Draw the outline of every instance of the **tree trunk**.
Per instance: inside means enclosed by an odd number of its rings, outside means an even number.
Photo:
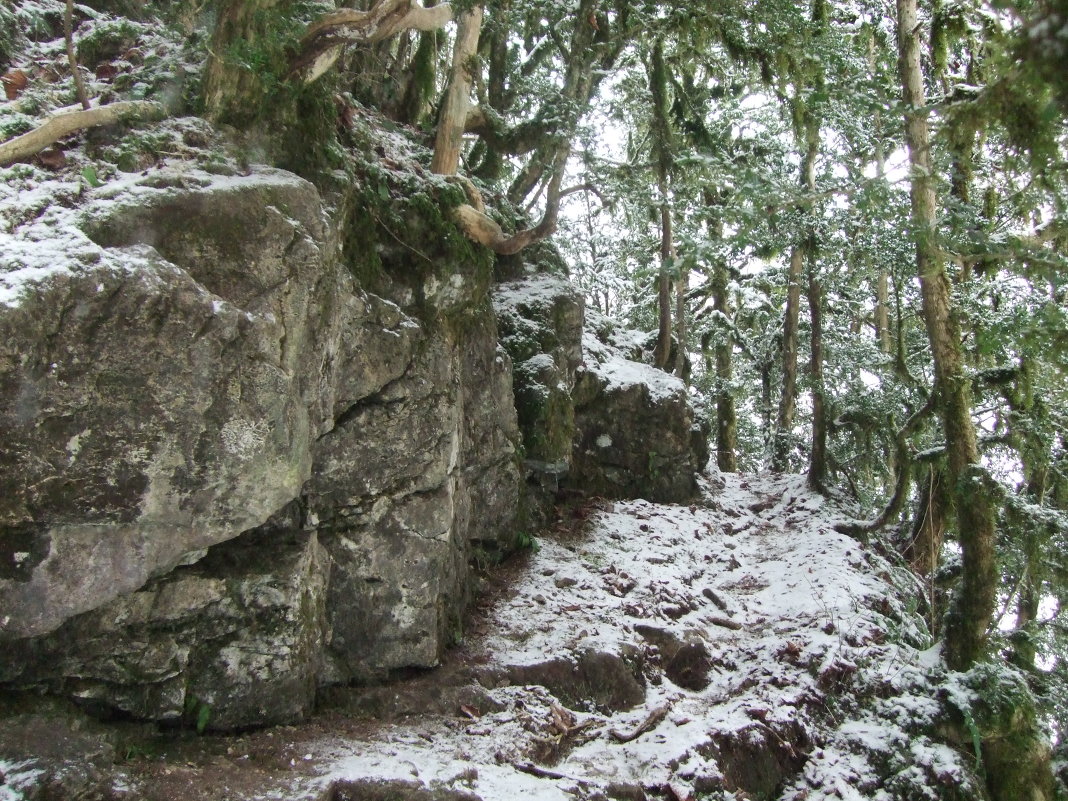
[[[223,0],[219,10],[203,78],[203,97],[206,115],[211,121],[238,124],[248,121],[263,104],[264,88],[263,79],[258,73],[235,61],[230,50],[236,42],[245,41],[251,46],[260,38],[264,29],[264,20],[278,13],[278,7],[286,4],[289,0]]]
[[[91,106],[85,84],[80,71],[73,41],[73,0],[67,0],[64,18],[64,30],[67,54],[78,101],[84,110],[89,110]]]
[[[483,10],[481,5],[475,5],[459,17],[449,84],[442,107],[431,165],[431,172],[446,175],[455,175],[458,169],[463,135],[469,107],[472,78],[470,71],[470,63],[477,53]]]
[[[824,490],[827,470],[827,425],[825,405],[825,392],[823,376],[822,318],[823,310],[823,292],[816,265],[816,254],[812,251],[808,255],[808,285],[807,296],[810,313],[811,326],[810,339],[810,377],[812,388],[812,435],[810,460],[807,478],[810,486],[820,491]]]
[[[938,568],[940,555],[943,544],[948,510],[945,497],[950,494],[950,489],[946,487],[946,479],[942,468],[934,465],[923,465],[928,474],[923,481],[919,495],[919,505],[915,516],[909,541],[903,551],[903,556],[918,575],[925,577],[931,576]]]
[[[880,267],[877,278],[876,293],[876,304],[874,316],[874,326],[877,340],[883,353],[889,355],[892,351],[892,334],[890,330],[889,305],[889,275],[885,268]],[[877,109],[874,114],[873,122],[875,146],[876,177],[881,181],[885,178],[886,166],[885,148],[882,140],[883,124],[882,111]],[[868,52],[868,62],[870,70],[874,75],[878,64],[874,31],[869,33]],[[880,105],[884,99],[884,93],[880,87],[878,91]]]
[[[720,335],[715,347],[715,366],[718,388],[716,399],[717,427],[716,451],[718,468],[724,472],[737,472],[737,419],[734,399],[729,387],[732,377],[732,360],[734,343],[729,335]],[[713,268],[711,286],[714,310],[726,321],[731,319],[730,299],[728,292],[728,271],[725,262],[717,260]]]
[[[674,250],[671,207],[669,193],[669,178],[672,166],[671,139],[671,129],[668,117],[667,88],[667,74],[662,41],[657,41],[654,46],[648,71],[653,113],[653,147],[657,170],[657,183],[660,200],[661,232],[660,255],[660,269],[658,281],[658,338],[654,359],[655,367],[667,370],[670,359],[672,338],[671,307],[672,303],[670,269],[675,255]],[[680,350],[684,345],[679,341]]]
[[[792,437],[791,433],[796,409],[796,379],[797,373],[799,312],[804,261],[803,250],[799,244],[791,249],[788,277],[787,300],[784,319],[782,351],[783,375],[775,433],[772,469],[778,472],[787,470]]]
[[[801,293],[801,283],[804,270],[805,246],[799,242],[791,251],[788,275],[787,302],[784,318],[782,357],[783,361],[783,378],[776,429],[772,465],[773,471],[782,472],[788,469],[788,457],[792,442],[792,430],[796,408],[799,313]],[[806,150],[801,167],[800,186],[811,193],[815,187],[815,163],[818,152],[818,127],[814,134],[810,123],[806,145]]]
[[[688,383],[690,371],[689,370],[687,309],[686,298],[688,283],[688,271],[679,265],[678,269],[679,274],[675,284],[676,293],[675,322],[675,337],[677,342],[676,357],[674,367],[674,374]]]
[[[671,307],[672,303],[671,280],[668,271],[673,255],[673,241],[671,211],[667,195],[667,186],[666,175],[662,174],[658,183],[661,196],[661,227],[660,268],[658,278],[658,336],[654,359],[655,366],[661,369],[666,369],[670,359],[672,339],[672,330]]]
[[[919,24],[916,0],[897,0],[899,65],[905,108],[905,131],[912,176],[911,196],[913,225],[924,318],[934,360],[936,392],[944,430],[947,454],[947,481],[956,509],[956,528],[962,551],[962,578],[946,627],[946,661],[953,669],[964,670],[982,656],[994,607],[997,575],[994,561],[995,511],[981,483],[981,471],[974,424],[972,420],[970,383],[964,372],[959,327],[951,309],[951,287],[936,239],[937,221],[932,158],[920,58]]]

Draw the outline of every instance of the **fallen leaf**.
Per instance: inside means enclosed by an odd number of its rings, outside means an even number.
[[[2,76],[0,76],[0,80],[3,84],[7,99],[12,100],[16,99],[28,84],[28,76],[21,70],[10,70]]]
[[[460,705],[460,712],[472,720],[477,720],[480,716],[479,712],[475,708],[468,705]]]
[[[42,166],[51,170],[58,170],[66,166],[67,160],[64,152],[57,147],[53,146],[40,151],[37,155],[37,159]]]

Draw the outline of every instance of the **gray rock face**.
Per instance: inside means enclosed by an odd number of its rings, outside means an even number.
[[[327,225],[314,187],[287,173],[264,169],[243,178],[157,173],[89,206],[82,222],[89,265],[57,271],[0,312],[0,621],[0,682],[19,687],[41,687],[147,719],[188,721],[222,729],[299,719],[310,709],[318,683],[380,678],[393,668],[433,665],[455,634],[467,594],[470,545],[508,549],[515,538],[520,489],[510,360],[500,348],[483,282],[451,280],[465,265],[443,265],[440,315],[420,296],[419,314],[359,290],[337,258],[343,220]]]
[[[575,434],[574,409],[571,393],[582,357],[581,343],[584,318],[584,303],[575,287],[560,277],[548,274],[533,274],[498,285],[494,292],[494,305],[498,316],[502,344],[508,351],[514,363],[516,407],[529,469],[554,475],[563,474],[570,466],[572,442]]]
[[[503,341],[515,364],[516,405],[531,473],[561,477],[565,486],[616,499],[640,497],[663,502],[687,501],[697,491],[695,476],[708,463],[707,436],[696,416],[682,381],[627,357],[641,352],[637,333],[616,331],[610,322],[593,312],[586,321],[582,302],[573,285],[556,276],[536,273],[501,284],[493,294]],[[583,324],[592,325],[598,332],[583,334]]]
[[[200,728],[221,729],[292,721],[312,710],[326,629],[325,601],[330,562],[313,533],[301,532],[291,510],[260,530],[213,547],[196,564],[177,568],[166,576],[67,622],[51,635],[9,643],[0,678],[14,685],[42,685],[92,706],[117,709],[138,718],[177,722],[184,719]]]
[[[0,491],[0,638],[48,633],[73,614],[88,611],[174,567],[185,554],[231,538],[258,525],[299,494],[311,468],[309,441],[322,421],[312,398],[323,375],[315,354],[330,296],[318,242],[324,239],[318,195],[311,185],[288,174],[271,171],[228,182],[225,188],[144,189],[135,208],[111,203],[87,227],[105,244],[127,245],[122,272],[106,267],[59,274],[26,296],[20,306],[0,308]],[[132,243],[153,239],[158,249]]]
[[[585,367],[578,374],[574,393],[577,430],[568,484],[590,493],[612,498],[644,498],[658,503],[684,502],[697,492],[696,477],[708,461],[707,432],[696,416],[684,384],[679,379],[647,365],[625,359],[616,348],[605,344],[592,334],[584,335]]]
[[[508,547],[515,528],[521,480],[514,459],[518,434],[511,397],[510,361],[497,351],[495,332],[488,316],[485,328],[469,328],[452,343],[449,336],[425,340],[405,374],[347,411],[336,428],[317,443],[315,475],[308,485],[309,512],[317,519],[336,567],[330,591],[331,641],[330,681],[375,681],[399,667],[436,665],[443,649],[459,635],[459,615],[467,595],[467,566],[471,542]]]

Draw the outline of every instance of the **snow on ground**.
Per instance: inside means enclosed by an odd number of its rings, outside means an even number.
[[[689,506],[656,505],[642,501],[593,503],[574,509],[473,622],[467,642],[438,672],[392,686],[382,695],[409,713],[359,721],[336,711],[315,722],[241,740],[197,766],[233,778],[249,765],[281,760],[284,770],[263,775],[226,798],[303,799],[377,797],[343,790],[371,781],[393,782],[393,788],[431,788],[439,799],[703,798],[856,799],[934,798],[934,785],[968,780],[958,752],[925,737],[940,709],[931,695],[930,673],[939,663],[919,618],[904,605],[912,586],[908,574],[832,528],[841,517],[834,504],[807,489],[803,477],[724,475],[705,485],[703,498]],[[171,781],[153,763],[133,766],[120,778],[136,797],[188,799],[217,796],[154,792],[155,782]],[[474,701],[452,703],[450,692],[463,685]]]

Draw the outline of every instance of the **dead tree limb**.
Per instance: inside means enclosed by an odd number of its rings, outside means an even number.
[[[410,0],[380,0],[367,11],[343,9],[327,14],[311,25],[300,41],[298,49],[290,64],[290,74],[296,76],[305,83],[310,83],[325,74],[336,61],[344,47],[351,44],[379,42],[405,30],[430,31],[440,29],[453,18],[453,8],[447,3],[425,8]]]
[[[609,733],[617,742],[624,743],[630,742],[647,732],[657,727],[666,717],[670,710],[670,706],[666,704],[656,708],[634,729],[630,732],[621,732],[615,729],[611,729]]]
[[[30,157],[62,138],[75,132],[89,128],[112,124],[131,119],[150,119],[164,117],[167,112],[162,104],[148,101],[125,101],[83,110],[61,112],[51,117],[38,128],[0,144],[0,166],[6,166],[16,161]]]

